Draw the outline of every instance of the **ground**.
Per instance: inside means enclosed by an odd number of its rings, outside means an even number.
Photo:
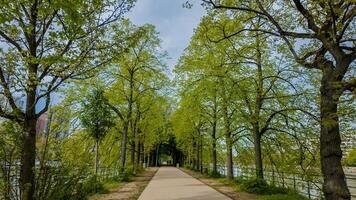
[[[88,199],[91,200],[133,200],[137,199],[140,194],[155,174],[157,172],[158,168],[148,168],[145,172],[141,174],[134,178],[132,182],[129,182],[124,184],[117,188],[111,189],[108,194],[96,195],[93,196]]]
[[[139,198],[139,200],[203,200],[232,200],[229,197],[215,190],[207,185],[184,172],[177,168],[173,167],[161,167],[153,178],[147,186]]]

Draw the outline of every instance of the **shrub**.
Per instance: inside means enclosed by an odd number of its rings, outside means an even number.
[[[131,170],[125,170],[124,172],[119,174],[117,178],[117,181],[122,182],[126,182],[130,181],[132,176],[133,176],[133,171]]]
[[[86,179],[82,185],[81,184],[80,192],[84,194],[86,197],[89,193],[90,194],[100,193],[100,194],[108,192],[103,186],[103,184],[101,182],[97,181],[95,176],[91,176],[90,178]]]
[[[268,183],[264,180],[258,179],[244,180],[241,178],[237,179],[235,179],[235,182],[239,185],[240,185],[241,190],[251,193],[258,194],[286,194],[290,191],[287,189],[273,186],[266,184]]]
[[[222,178],[223,177],[220,173],[211,171],[211,172],[208,173],[208,176],[212,178]]]
[[[349,166],[356,166],[356,148],[354,149],[352,149],[348,155],[346,159],[346,165]]]

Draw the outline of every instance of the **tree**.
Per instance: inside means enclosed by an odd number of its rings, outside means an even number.
[[[2,107],[0,109],[0,116],[15,121],[23,127],[24,135],[21,162],[21,189],[22,199],[29,200],[34,199],[35,159],[36,122],[39,116],[47,111],[53,91],[70,78],[84,78],[91,74],[97,67],[102,66],[108,61],[108,57],[103,57],[101,53],[109,53],[109,46],[101,42],[107,26],[118,19],[134,5],[132,0],[111,1],[107,0],[86,2],[80,1],[44,1],[32,0],[30,1],[2,1],[0,23],[1,51],[0,84],[0,92],[10,104],[10,109]],[[21,108],[16,102],[17,95],[26,100],[25,108]]]
[[[127,145],[130,141],[132,145],[132,164],[134,164],[135,152],[134,146],[135,148],[134,140],[129,140],[130,132],[134,139],[137,130],[134,126],[135,108],[142,95],[148,92],[158,90],[162,88],[166,80],[166,76],[163,72],[165,66],[161,59],[166,55],[160,51],[160,42],[157,31],[156,33],[154,26],[147,24],[141,27],[134,26],[129,21],[126,26],[130,27],[128,31],[136,32],[139,36],[126,52],[121,56],[116,57],[110,68],[106,73],[109,74],[109,79],[113,81],[107,94],[111,97],[109,102],[113,110],[119,118],[122,124],[122,130],[120,130],[122,137],[121,143],[120,160],[121,171],[124,172],[126,165],[126,159]]]
[[[201,107],[200,110],[204,124],[209,123],[212,128],[211,134],[212,144],[212,151],[213,169],[213,173],[217,173],[216,160],[216,127],[220,118],[223,122],[226,147],[226,154],[227,176],[229,179],[233,179],[233,151],[232,147],[237,130],[234,126],[235,111],[234,104],[236,100],[235,90],[236,88],[232,77],[237,75],[230,69],[234,67],[230,58],[226,54],[228,47],[227,43],[221,43],[218,45],[212,45],[206,37],[204,26],[210,22],[208,17],[203,19],[201,24],[198,28],[189,46],[181,58],[179,65],[176,66],[177,79],[181,86],[183,92],[194,96],[198,101],[190,102],[197,104]],[[186,96],[182,95],[185,99]]]
[[[1,192],[0,194],[0,198],[7,199],[11,199],[15,196],[14,193],[16,190],[15,186],[11,183],[13,182],[12,178],[17,167],[16,162],[20,157],[20,151],[18,147],[21,143],[21,128],[16,123],[12,123],[8,120],[3,120],[5,121],[0,121],[0,133],[2,137],[0,137],[0,147],[1,145],[0,154],[0,175],[1,173],[0,188]]]
[[[93,89],[86,99],[82,104],[82,111],[80,117],[80,121],[84,128],[89,132],[90,136],[94,138],[95,142],[95,166],[94,170],[95,174],[95,177],[97,177],[99,168],[99,146],[100,142],[105,136],[113,125],[114,125],[113,120],[112,110],[108,105],[108,101],[104,95],[104,90],[100,87],[98,87]]]
[[[305,68],[319,70],[322,77],[321,79],[320,94],[321,99],[320,104],[320,150],[321,168],[324,178],[323,191],[325,195],[326,199],[350,199],[350,193],[347,187],[345,176],[341,164],[342,152],[340,146],[341,143],[339,127],[338,104],[340,98],[345,91],[355,92],[356,84],[355,77],[350,77],[346,74],[351,70],[352,64],[356,57],[356,52],[352,36],[354,35],[355,25],[354,21],[355,13],[355,4],[351,1],[328,1],[304,2],[299,0],[287,1],[226,1],[204,0],[202,1],[217,9],[228,10],[247,13],[254,17],[258,17],[266,25],[256,29],[247,27],[238,30],[230,35],[226,35],[225,38],[231,37],[246,31],[257,32],[274,36],[282,40],[296,62]],[[298,50],[296,40],[303,41],[307,44]],[[285,8],[289,12],[279,12]]]

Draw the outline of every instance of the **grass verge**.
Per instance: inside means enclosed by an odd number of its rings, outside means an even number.
[[[260,200],[307,200],[307,198],[299,194],[295,191],[290,189],[279,187],[274,186],[267,184],[264,180],[251,179],[247,180],[240,177],[238,177],[233,180],[228,180],[224,177],[214,174],[215,175],[209,174],[201,174],[195,171],[192,173],[196,174],[196,178],[202,177],[220,182],[224,185],[228,186],[237,192],[245,192],[256,195],[253,199]],[[187,169],[191,171],[191,169]]]

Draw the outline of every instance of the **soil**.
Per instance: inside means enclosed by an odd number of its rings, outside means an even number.
[[[125,183],[117,188],[111,189],[110,188],[109,193],[105,194],[97,195],[90,197],[89,200],[136,200],[142,192],[152,178],[155,174],[157,172],[158,168],[149,168],[141,174],[135,177],[134,177],[133,181],[126,183]]]

